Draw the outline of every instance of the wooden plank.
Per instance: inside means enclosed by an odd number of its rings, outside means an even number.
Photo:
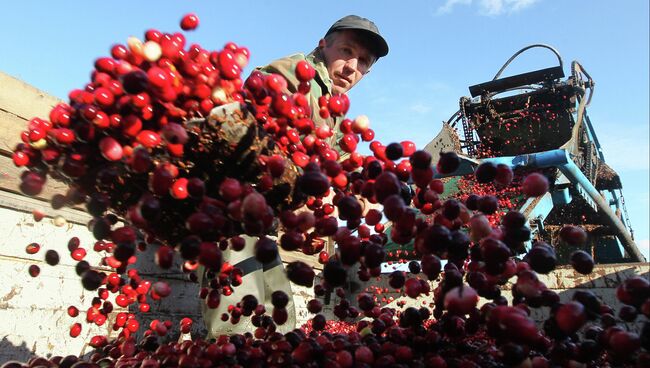
[[[102,255],[92,250],[95,240],[92,234],[87,230],[86,226],[69,223],[65,226],[61,227],[54,226],[51,222],[45,219],[40,222],[36,222],[31,214],[21,212],[5,208],[0,208],[0,218],[4,219],[0,223],[0,233],[2,237],[0,241],[0,261],[24,266],[24,275],[27,276],[27,268],[31,264],[37,264],[41,269],[42,274],[47,274],[53,269],[67,269],[67,273],[79,283],[79,279],[75,272],[74,267],[78,263],[71,258],[67,245],[70,238],[74,236],[79,237],[81,246],[87,250],[86,260],[93,266],[98,265]],[[54,249],[59,253],[60,259],[59,266],[51,267],[44,262],[44,256],[47,249]],[[38,253],[31,255],[26,253],[25,247],[32,242],[41,244],[41,249]]]
[[[75,236],[79,238],[80,246],[86,250],[85,260],[92,266],[98,266],[104,254],[99,254],[93,250],[95,239],[85,226],[68,223],[66,226],[59,227],[46,220],[39,222],[34,221],[32,215],[0,207],[0,233],[2,237],[0,241],[0,263],[6,263],[24,267],[24,273],[27,277],[27,268],[33,264],[38,265],[41,269],[41,274],[48,275],[54,269],[65,272],[78,283],[79,279],[74,269],[77,263],[70,255],[68,248],[68,241]],[[55,268],[44,262],[45,252],[51,248],[59,253],[59,263]],[[37,243],[41,245],[40,251],[35,254],[28,254],[25,249],[29,243]]]
[[[10,156],[17,143],[21,143],[20,134],[27,128],[28,121],[10,112],[4,111],[0,108],[0,152]]]
[[[22,194],[19,188],[20,182],[20,176],[25,169],[23,168],[16,167],[10,157],[0,155],[0,189],[3,190],[15,193]],[[56,194],[66,194],[68,188],[68,184],[49,178],[48,179],[42,191],[39,195],[33,197],[41,200],[48,201]]]
[[[48,201],[41,200],[15,193],[0,190],[0,207],[11,209],[25,213],[32,214],[34,210],[39,210],[46,215],[43,221],[51,221],[56,217],[60,216],[70,223],[86,226],[93,217],[80,207],[69,208],[53,209]]]
[[[62,101],[18,79],[1,72],[0,73],[0,109],[27,120],[36,117],[47,119],[51,108]]]

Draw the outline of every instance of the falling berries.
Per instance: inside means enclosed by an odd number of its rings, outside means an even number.
[[[199,23],[199,19],[197,15],[193,14],[186,14],[181,20],[181,24],[180,22],[181,29],[186,30],[184,31],[194,30],[198,27]]]

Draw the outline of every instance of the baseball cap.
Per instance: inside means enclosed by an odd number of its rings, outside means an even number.
[[[338,20],[330,27],[325,36],[337,31],[346,30],[354,30],[359,31],[366,36],[366,38],[369,42],[369,49],[377,58],[385,56],[388,54],[389,48],[387,42],[380,34],[378,28],[375,23],[365,18],[355,15],[348,15]]]

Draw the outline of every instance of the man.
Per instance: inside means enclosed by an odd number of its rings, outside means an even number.
[[[387,42],[380,34],[376,25],[370,20],[354,15],[350,15],[342,18],[333,24],[319,42],[317,47],[308,55],[296,54],[276,60],[268,65],[258,69],[264,72],[281,74],[287,80],[289,92],[293,93],[298,90],[299,82],[295,75],[296,64],[303,59],[309,62],[316,71],[316,76],[312,81],[309,96],[312,111],[311,118],[317,126],[328,125],[334,130],[341,119],[324,118],[320,116],[318,101],[320,96],[346,93],[370,72],[372,66],[378,59],[387,55],[389,50]],[[328,142],[333,147],[338,137],[334,135],[333,140]]]
[[[388,55],[388,45],[373,22],[367,19],[354,15],[349,15],[335,22],[319,42],[317,47],[308,55],[296,54],[277,60],[266,66],[258,69],[263,72],[281,74],[287,81],[288,92],[295,93],[298,89],[300,82],[295,75],[296,63],[305,59],[317,72],[311,83],[308,95],[312,109],[311,118],[317,126],[327,125],[336,131],[341,118],[336,120],[330,117],[324,118],[319,114],[318,100],[321,96],[346,93],[368,74],[372,66],[379,58]],[[246,244],[242,251],[236,252],[229,249],[224,252],[224,259],[242,270],[244,275],[242,285],[235,288],[233,294],[227,297],[222,296],[220,307],[211,310],[203,303],[202,312],[208,331],[208,338],[213,338],[222,334],[241,333],[254,330],[249,318],[243,317],[239,323],[234,325],[228,321],[223,322],[220,318],[229,306],[237,303],[247,294],[255,295],[259,303],[266,305],[267,315],[272,313],[271,295],[273,291],[282,290],[290,297],[286,308],[289,317],[286,323],[277,327],[279,331],[286,332],[295,328],[296,317],[292,291],[280,259],[266,264],[258,263],[254,257],[255,242],[259,238],[244,236]],[[339,138],[334,135],[331,145]]]

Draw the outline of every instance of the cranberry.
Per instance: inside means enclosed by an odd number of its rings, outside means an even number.
[[[581,303],[575,302],[570,302],[560,306],[555,313],[555,320],[559,328],[566,333],[570,334],[575,332],[586,322],[585,308]]]
[[[269,263],[275,260],[278,256],[278,247],[276,243],[272,240],[264,236],[259,239],[255,244],[255,258],[261,263]]]
[[[412,154],[409,159],[413,168],[417,169],[421,169],[423,170],[429,168],[431,164],[432,156],[428,152],[419,150]]]
[[[40,249],[40,244],[36,243],[30,243],[26,248],[26,253],[30,254],[34,254],[38,252]]]
[[[443,215],[449,220],[453,220],[457,218],[460,214],[461,210],[460,204],[457,200],[453,199],[448,199],[450,200],[445,201],[442,211]]]
[[[536,242],[528,253],[526,259],[531,268],[537,272],[544,274],[547,274],[556,268],[555,267],[557,261],[556,257],[555,252],[552,247],[547,244],[543,242]]]
[[[313,329],[319,331],[324,329],[326,325],[326,318],[322,314],[318,314],[312,319],[312,323]],[[294,354],[296,351],[298,350],[294,350]]]
[[[438,276],[442,269],[441,263],[440,259],[436,256],[432,254],[428,254],[423,256],[421,260],[421,264],[422,272],[426,275],[429,280],[435,280]]]
[[[45,254],[45,262],[52,266],[56,266],[59,262],[60,261],[60,257],[58,253],[54,250],[48,250]]]
[[[440,152],[439,160],[437,164],[436,169],[439,173],[444,175],[453,173],[457,170],[461,163],[460,159],[456,153],[452,151],[447,152]]]
[[[286,268],[287,276],[293,283],[307,287],[312,287],[315,274],[312,268],[308,265],[304,263],[299,261],[294,261],[296,262],[289,263]]]
[[[502,186],[509,186],[512,181],[514,177],[514,174],[512,170],[508,165],[503,164],[499,164],[495,167],[497,168],[495,179],[494,177],[494,182]]]
[[[498,208],[498,199],[494,196],[490,195],[486,195],[479,198],[477,204],[477,209],[482,212],[486,214],[492,214],[496,212]]]
[[[198,26],[199,22],[199,18],[194,14],[192,13],[184,16],[181,20],[180,25],[181,29],[185,30],[186,31],[191,30],[195,30]]]
[[[305,82],[309,81],[314,78],[316,73],[314,68],[305,60],[301,60],[296,64],[295,71],[296,76],[300,82]]]
[[[476,180],[480,183],[489,183],[493,181],[496,177],[497,173],[497,168],[494,163],[487,161],[489,162],[484,162],[479,165],[476,169],[474,175],[475,173]]]
[[[335,287],[342,286],[345,282],[347,278],[347,274],[341,263],[335,260],[331,259],[324,265],[323,271],[323,276],[325,280],[330,286]]]
[[[576,271],[582,274],[590,274],[593,270],[594,266],[594,262],[592,258],[589,254],[581,250],[579,250],[572,253],[570,258],[571,264]]]
[[[422,291],[422,286],[418,279],[412,278],[409,279],[405,281],[405,291],[406,295],[412,298],[417,298],[420,294]]]
[[[470,210],[477,210],[478,208],[478,201],[480,197],[478,195],[474,194],[471,194],[466,198],[465,203],[466,207]]]
[[[635,353],[639,349],[641,345],[639,336],[635,332],[619,331],[613,333],[609,338],[608,343],[612,351],[618,356],[627,357]]]
[[[462,285],[453,288],[446,293],[444,299],[444,307],[451,313],[461,315],[469,314],[477,305],[479,298],[475,290],[469,286],[462,286]]]
[[[638,308],[642,306],[650,297],[650,283],[644,277],[634,276],[623,281],[622,285],[619,285],[616,291],[617,299],[623,303],[634,306]]]
[[[124,91],[130,94],[137,94],[143,92],[147,90],[149,84],[149,80],[146,73],[141,70],[137,70],[130,72],[123,75],[120,80],[124,89]]]
[[[530,197],[536,197],[540,196],[544,194],[548,191],[549,187],[549,183],[547,178],[543,175],[539,173],[532,173],[525,178],[522,183],[522,192],[526,195]]]
[[[40,273],[40,267],[36,265],[30,265],[28,269],[28,273],[29,273],[31,277],[37,277]]]
[[[389,279],[389,284],[392,288],[397,289],[399,289],[403,287],[406,280],[406,279],[405,275],[403,271],[395,271],[390,274]]]
[[[559,235],[561,239],[567,243],[572,246],[578,246],[584,244],[587,240],[587,233],[581,227],[572,225],[566,225],[561,228]]]
[[[339,218],[342,220],[352,220],[360,218],[362,213],[362,209],[361,205],[357,199],[353,196],[347,196],[340,199],[336,205],[337,205],[339,213]]]
[[[307,171],[302,175],[298,178],[297,185],[303,193],[313,196],[321,196],[325,194],[329,188],[330,184],[328,178],[320,172],[315,170]]]
[[[88,270],[82,274],[82,278],[81,279],[83,287],[88,290],[92,291],[97,289],[102,283],[104,278],[103,275],[93,270]]]
[[[46,179],[42,176],[34,172],[27,172],[22,176],[22,180],[20,186],[20,190],[25,194],[30,196],[34,196],[39,194],[42,190]]]
[[[404,151],[402,145],[399,143],[395,143],[395,142],[388,145],[387,144],[385,151],[386,157],[390,160],[394,161],[400,159],[403,155]]]

